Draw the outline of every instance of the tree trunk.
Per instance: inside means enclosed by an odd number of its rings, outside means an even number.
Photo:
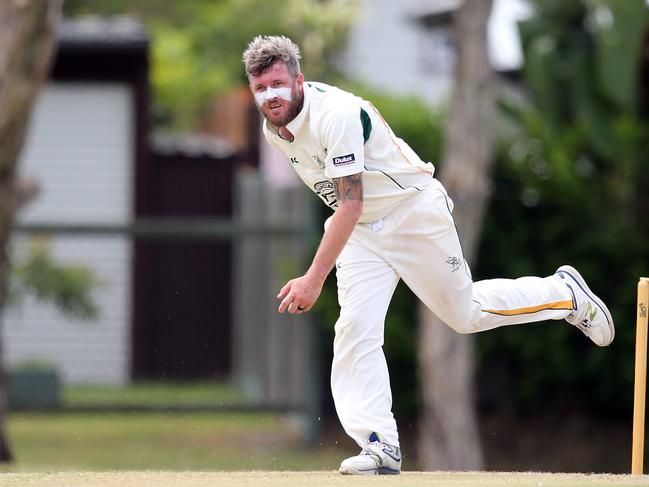
[[[55,41],[55,28],[59,17],[61,6],[61,0],[1,0],[0,5],[0,314],[4,308],[9,270],[8,243],[10,237],[16,206],[15,181],[16,163],[24,141],[30,112],[40,89],[45,81]],[[6,372],[0,368],[0,462],[10,462],[12,458],[6,434],[5,422],[7,408],[6,385]],[[0,342],[0,365],[2,362],[2,348]]]
[[[454,16],[458,52],[455,87],[446,127],[444,155],[440,178],[455,204],[454,217],[459,232],[465,259],[470,262],[477,246],[483,215],[490,192],[489,171],[493,149],[492,125],[495,106],[490,66],[488,60],[486,28],[491,9],[492,0],[466,0]],[[479,435],[475,404],[473,336],[456,334],[422,304],[420,308],[419,370],[422,384],[423,409],[419,424],[418,450],[421,468],[425,470],[479,470],[484,467]]]

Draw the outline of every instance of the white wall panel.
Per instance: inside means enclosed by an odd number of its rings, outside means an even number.
[[[59,83],[48,84],[38,101],[32,116],[29,133],[19,166],[20,174],[36,177],[41,185],[41,195],[18,217],[21,223],[125,223],[131,221],[133,201],[134,145],[134,118],[131,87],[120,83]]]

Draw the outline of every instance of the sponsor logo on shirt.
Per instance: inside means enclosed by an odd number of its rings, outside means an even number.
[[[335,189],[332,182],[326,180],[315,183],[314,188],[317,195],[330,207],[335,209],[337,206],[337,201],[335,193]]]
[[[353,153],[349,153],[351,154],[335,157],[333,159],[333,165],[336,166],[340,166],[350,164],[356,161]]]

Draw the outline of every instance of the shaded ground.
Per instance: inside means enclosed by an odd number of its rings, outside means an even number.
[[[486,471],[521,471],[603,473],[625,474],[630,472],[631,458],[631,418],[623,415],[617,417],[588,415],[577,412],[556,413],[552,411],[547,413],[523,414],[482,414],[479,419],[480,431]],[[419,470],[416,448],[417,444],[417,429],[399,425],[405,470]],[[341,445],[352,448],[354,447],[332,421],[330,428],[339,434],[338,440]],[[645,470],[649,471],[649,443],[645,449]],[[328,437],[328,445],[333,442]]]
[[[575,412],[559,414],[555,412],[524,417],[481,417],[482,441],[486,465],[489,470],[504,470],[561,472],[630,473],[631,457],[631,418],[587,415]]]

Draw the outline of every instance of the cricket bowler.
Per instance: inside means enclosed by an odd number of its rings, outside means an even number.
[[[306,273],[289,281],[279,292],[279,311],[297,314],[309,311],[320,295],[326,277],[335,265],[340,313],[335,325],[334,354],[331,375],[331,388],[338,417],[347,434],[361,447],[359,455],[343,460],[339,470],[343,474],[400,474],[402,458],[396,421],[393,416],[389,374],[383,350],[385,316],[397,282],[401,279],[432,312],[458,333],[475,333],[507,325],[564,319],[579,329],[598,346],[608,346],[614,338],[614,324],[609,311],[574,268],[564,264],[552,276],[474,281],[464,258],[453,219],[453,203],[442,184],[434,177],[435,166],[422,160],[403,140],[399,139],[370,102],[328,84],[306,81],[299,68],[300,50],[291,40],[283,36],[257,36],[243,53],[243,63],[257,105],[264,118],[263,132],[268,143],[282,151],[304,184],[319,196],[334,212],[327,220],[321,242]]]

